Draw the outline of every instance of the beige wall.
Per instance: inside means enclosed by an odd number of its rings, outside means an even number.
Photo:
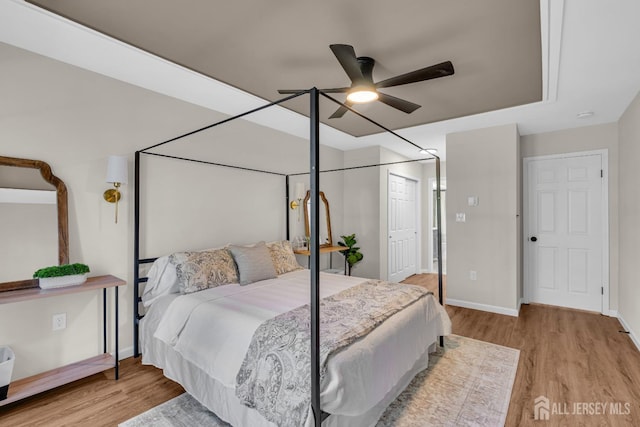
[[[640,161],[640,96],[638,94],[619,121],[619,140],[620,158],[618,171],[619,175],[620,188],[619,197],[620,201],[619,218],[620,235],[619,240],[620,247],[619,254],[619,301],[618,311],[635,338],[637,345],[640,335],[640,311],[638,306],[640,302],[640,283],[638,279],[638,272],[636,268],[640,257],[640,225],[637,221],[640,217],[640,193],[637,186],[640,181],[639,165]]]
[[[619,284],[618,273],[619,243],[618,198],[619,178],[616,172],[619,160],[618,145],[618,123],[612,123],[601,125],[584,127],[533,135],[521,136],[522,157],[529,157],[569,153],[604,149],[608,151],[608,163],[609,174],[608,178],[609,206],[609,244],[610,272],[609,276],[610,292],[609,304],[611,310],[617,310],[618,306]]]
[[[344,234],[355,234],[360,248],[364,256],[363,260],[354,266],[352,273],[355,276],[370,278],[379,278],[380,272],[380,208],[381,204],[379,188],[380,177],[378,168],[363,168],[344,172]],[[378,164],[380,160],[380,147],[370,147],[362,149],[352,150],[344,152],[344,163],[345,167],[373,164]]]
[[[519,235],[519,210],[521,194],[518,175],[520,171],[519,146],[519,135],[515,124],[501,126],[447,135],[447,199],[446,204],[447,226],[447,300],[454,300],[495,311],[513,314],[517,313],[520,282]],[[468,206],[468,196],[478,196],[479,202],[478,206]],[[456,213],[465,213],[467,222],[456,222]],[[473,269],[477,275],[477,280],[470,280],[470,273]]]
[[[141,257],[159,256],[179,250],[200,249],[223,246],[229,244],[250,244],[260,240],[269,241],[286,238],[285,176],[268,174],[142,155],[143,180],[141,228]],[[223,139],[224,143],[210,148],[202,145],[196,158],[223,158],[231,164],[239,165],[259,159],[259,166],[263,171],[298,172],[308,168],[309,146],[306,141],[260,128],[254,130],[255,136],[250,140]],[[342,231],[343,189],[341,173],[321,174],[320,187],[329,201],[333,239],[338,239]],[[342,151],[323,146],[321,150],[321,169],[342,168],[343,160]],[[291,237],[305,235],[303,210],[298,221],[298,211],[291,211],[289,220]],[[290,178],[290,199],[295,196],[295,182],[303,182],[309,188],[308,175]],[[329,257],[322,255],[321,268],[328,267]],[[300,256],[298,261],[306,267],[307,257]],[[269,148],[259,153],[255,153],[256,146]],[[343,264],[335,258],[336,267]],[[256,126],[245,123],[249,128]],[[259,134],[260,143],[255,141]]]

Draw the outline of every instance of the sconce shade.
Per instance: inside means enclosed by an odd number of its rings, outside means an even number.
[[[114,155],[108,157],[107,173],[106,180],[107,183],[114,183],[127,184],[128,180],[128,176],[127,159],[125,156],[112,156]]]

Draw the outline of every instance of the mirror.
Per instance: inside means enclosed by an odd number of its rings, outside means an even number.
[[[19,270],[20,277],[0,276],[0,291],[32,287],[38,287],[36,280],[25,280],[37,269],[43,267],[42,263],[53,264],[57,258],[58,264],[69,264],[68,241],[68,225],[67,190],[64,182],[53,174],[49,165],[41,161],[0,156],[0,208],[3,214],[3,226],[8,227],[4,232],[3,249],[7,256],[2,258],[9,264],[24,265],[29,272],[25,274],[24,268]],[[26,249],[26,253],[21,254],[18,245]],[[19,260],[12,260],[10,255],[17,256]],[[36,264],[32,271],[30,262]],[[4,281],[22,279],[14,282]]]
[[[320,231],[319,235],[321,244],[318,246],[323,247],[333,247],[330,217],[330,210],[329,205],[324,193],[320,190],[319,195],[319,200],[320,204],[319,209],[319,227]],[[309,214],[311,209],[310,204],[310,192],[308,189],[303,203],[305,219],[305,234],[308,238],[310,235],[310,218]],[[325,214],[323,217],[322,213],[324,209]]]

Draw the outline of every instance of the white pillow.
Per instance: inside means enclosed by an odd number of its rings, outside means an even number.
[[[153,264],[147,275],[148,279],[143,291],[142,300],[144,307],[148,307],[160,297],[174,293],[180,293],[180,285],[175,266],[169,260],[169,256],[164,256],[157,259]]]

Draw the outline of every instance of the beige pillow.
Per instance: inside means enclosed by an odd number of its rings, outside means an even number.
[[[169,258],[171,263],[175,265],[178,279],[180,283],[180,291],[185,294],[199,291],[205,289],[232,283],[238,283],[238,275],[234,261],[229,251],[225,248],[194,252],[183,252],[171,254]]]
[[[238,271],[240,285],[244,285],[263,280],[275,278],[277,275],[269,251],[264,242],[260,242],[251,247],[243,246],[230,245],[229,249],[236,263]]]

